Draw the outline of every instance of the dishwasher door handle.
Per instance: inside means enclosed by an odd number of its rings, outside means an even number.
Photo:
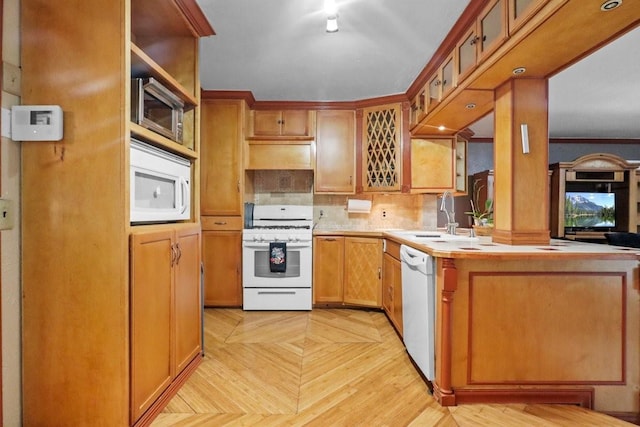
[[[413,267],[426,263],[427,254],[404,245],[402,245],[400,251],[401,261]]]

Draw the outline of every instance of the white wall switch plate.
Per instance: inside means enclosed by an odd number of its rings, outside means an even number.
[[[13,228],[14,217],[13,208],[13,204],[12,200],[4,199],[0,199],[0,230],[7,230]]]

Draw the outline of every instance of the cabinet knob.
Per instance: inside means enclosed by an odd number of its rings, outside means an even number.
[[[469,43],[470,45],[474,45],[478,42],[479,38],[480,37],[476,36],[472,38]]]

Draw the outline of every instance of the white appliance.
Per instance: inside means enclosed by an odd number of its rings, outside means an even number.
[[[435,380],[435,292],[434,259],[427,254],[402,244],[400,250],[402,282],[403,326],[403,340],[408,353],[426,378],[430,381]]]
[[[252,221],[248,221],[243,232],[243,310],[312,310],[312,241],[313,207],[298,205],[255,205],[253,209]]]
[[[191,164],[189,160],[137,140],[131,138],[130,151],[130,219],[131,223],[152,222],[166,222],[180,220],[187,220],[191,218],[190,201]]]

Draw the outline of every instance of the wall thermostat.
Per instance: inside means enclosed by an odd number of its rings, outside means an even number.
[[[15,141],[57,141],[62,139],[63,135],[63,113],[61,107],[57,105],[20,105],[11,107],[11,139]]]

